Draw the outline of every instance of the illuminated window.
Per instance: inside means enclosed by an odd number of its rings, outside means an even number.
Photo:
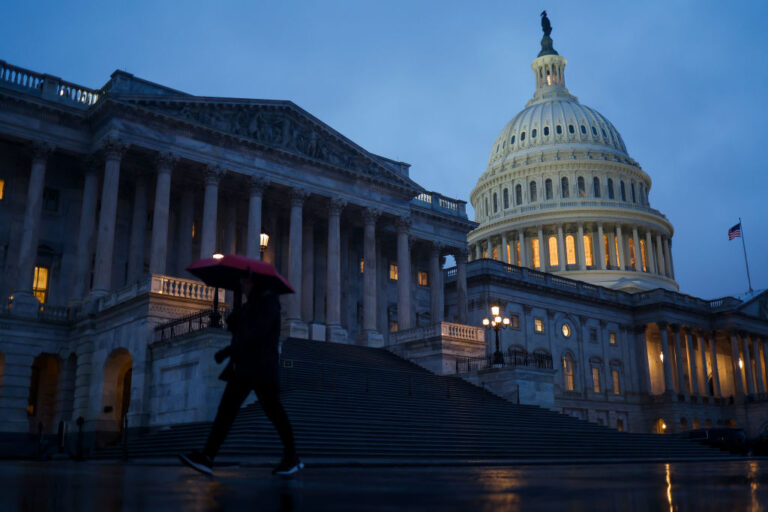
[[[635,247],[634,240],[633,238],[629,238],[629,243],[630,261],[630,265],[632,269],[636,269],[635,252]]]
[[[616,427],[619,432],[623,432],[624,430],[624,424],[623,419],[619,418],[617,418],[616,423]]]
[[[608,237],[604,233],[603,238],[604,248],[605,260],[605,264],[609,267],[611,264],[610,259],[609,246]]]
[[[593,266],[594,264],[592,243],[592,239],[591,235],[584,235],[583,239],[585,254],[585,266]]]
[[[609,335],[609,341],[610,345],[616,345],[617,343],[617,337],[616,332],[610,332]]]
[[[601,392],[600,377],[600,369],[597,367],[592,367],[593,390],[596,394]]]
[[[549,200],[553,198],[553,193],[552,180],[548,178],[545,182],[545,198]]]
[[[498,253],[497,248],[493,248],[492,251],[492,259],[498,261]]]
[[[518,240],[516,243],[515,241],[516,253],[516,261],[518,266],[523,266],[521,260],[520,247],[520,243]]]
[[[611,374],[612,372],[613,394],[617,395],[621,394],[619,376],[619,371],[616,369],[612,369]]]
[[[364,260],[362,257],[360,260],[360,273],[363,274],[364,272]]]
[[[60,194],[58,190],[53,188],[45,187],[43,193],[43,210],[49,212],[58,212],[59,208],[59,200]]]
[[[0,200],[3,200],[4,196],[4,191],[5,181],[2,179],[0,179]]]
[[[510,321],[510,327],[518,329],[520,325],[519,322],[519,315],[513,314],[509,315]]]
[[[192,238],[193,240],[196,239],[197,233],[197,225],[196,221],[193,221],[192,226]]]
[[[509,244],[507,244],[505,245],[506,253],[506,258],[505,263],[510,263],[512,262],[511,255],[511,248]]]
[[[417,281],[419,286],[428,286],[429,284],[429,280],[428,273],[425,271],[418,271],[417,276]]]
[[[621,268],[623,263],[620,259],[620,254],[621,254],[619,250],[618,237],[614,235],[614,243],[616,258],[616,263],[619,268]]]
[[[33,291],[34,296],[43,304],[47,302],[47,297],[49,281],[49,268],[42,266],[35,266],[34,270]]]
[[[615,198],[613,184],[613,180],[609,177],[607,184],[608,182],[607,188],[608,186],[608,195],[609,199],[613,199]]]
[[[568,338],[570,337],[572,333],[570,325],[568,323],[564,323],[562,326],[561,330],[563,337]]]
[[[530,202],[534,202],[537,201],[537,194],[536,183],[532,180],[529,185],[530,198]]]
[[[549,263],[552,268],[559,265],[557,246],[557,240],[555,236],[550,236],[548,240],[549,258]]]
[[[569,196],[569,184],[568,179],[567,177],[563,177],[562,179],[561,177],[561,197],[564,198],[568,198]]]
[[[642,263],[642,270],[643,272],[647,272],[646,254],[646,245],[644,240],[640,240],[641,255]]]
[[[563,358],[562,362],[563,364],[564,379],[565,391],[575,391],[575,383],[573,367],[573,362],[572,358],[570,354],[566,354]]]
[[[533,264],[534,268],[541,268],[540,251],[538,238],[533,238],[531,241],[532,252],[532,256]]]
[[[398,268],[397,264],[393,263],[390,263],[389,268],[389,279],[392,280],[397,281],[398,279]]]
[[[595,198],[599,198],[600,196],[600,183],[599,178],[595,177],[593,179],[593,193]]]
[[[522,202],[522,190],[521,185],[517,184],[515,190],[515,197],[516,205],[520,205]]]
[[[398,332],[398,322],[393,320],[392,320],[389,322],[390,326],[390,332]]]
[[[534,321],[535,332],[539,333],[543,333],[544,331],[544,324],[542,319],[540,318],[535,318]]]
[[[583,177],[579,176],[577,179],[578,196],[581,197],[586,197],[585,181]]]
[[[573,235],[567,235],[565,239],[566,251],[566,260],[567,264],[571,265],[575,265],[576,263],[575,243],[575,239]]]

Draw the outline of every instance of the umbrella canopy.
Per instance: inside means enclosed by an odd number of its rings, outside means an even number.
[[[242,277],[250,275],[260,286],[270,289],[279,294],[296,293],[290,283],[270,264],[259,260],[238,255],[217,255],[217,257],[201,259],[186,267],[188,271],[210,286],[234,290],[239,288],[239,282]]]

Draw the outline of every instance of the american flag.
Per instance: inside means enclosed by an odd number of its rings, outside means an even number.
[[[741,237],[741,222],[731,227],[728,231],[728,235],[729,241],[732,240],[737,237]]]

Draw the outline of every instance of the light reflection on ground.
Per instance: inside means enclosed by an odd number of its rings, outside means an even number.
[[[447,510],[493,511],[562,510],[768,510],[767,476],[768,460],[752,461],[642,464],[549,465],[506,467],[308,467],[300,477],[293,479],[276,478],[265,468],[231,466],[217,469],[217,476],[213,480],[176,465],[147,465],[131,463],[20,462],[0,461],[0,511],[122,511],[179,510],[195,512],[226,510],[292,511]]]

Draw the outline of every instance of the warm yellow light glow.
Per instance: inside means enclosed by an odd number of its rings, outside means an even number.
[[[738,361],[739,368],[742,369],[743,369],[744,365],[743,360],[740,358]]]
[[[2,179],[0,179],[0,200],[3,200],[4,196],[4,191],[5,181]]]
[[[583,239],[585,254],[585,266],[593,266],[594,264],[593,252],[592,243],[592,239],[590,235],[584,235]]]
[[[428,272],[424,271],[419,271],[417,274],[417,282],[419,286],[428,286],[429,284],[429,276]]]
[[[493,317],[498,317],[500,314],[500,307],[498,306],[492,306],[491,308],[491,312]]]
[[[629,243],[630,261],[630,265],[633,269],[637,269],[636,265],[635,254],[635,247],[634,240],[633,238],[629,238]]]
[[[664,357],[663,353],[660,353],[659,356],[662,363],[663,363],[664,359]]]
[[[558,250],[557,245],[557,241],[556,237],[550,236],[548,240],[549,258],[549,262],[550,266],[554,267],[559,265]]]
[[[502,318],[500,316],[496,316],[494,319],[494,322],[498,324],[500,324],[502,322]]]
[[[487,318],[483,318],[482,323],[485,326],[489,326],[490,324],[490,320]]]
[[[389,279],[392,280],[397,281],[398,279],[398,268],[397,264],[391,263],[389,267]]]
[[[646,257],[647,259],[646,250],[646,245],[644,240],[640,240],[641,255],[642,263],[642,270],[647,273],[647,262]]]
[[[261,233],[260,236],[260,247],[261,251],[265,251],[267,249],[269,241],[269,235],[265,233]]]
[[[532,252],[532,262],[534,268],[541,268],[541,263],[539,247],[539,242],[538,238],[534,238],[531,242]]]
[[[41,304],[47,302],[47,297],[49,277],[49,268],[42,266],[34,266],[33,289],[33,294],[38,299]]]
[[[220,253],[216,253],[212,255],[213,259],[220,260],[224,258],[224,255]]]
[[[671,477],[670,466],[667,462],[665,465],[666,474],[667,492],[667,498],[668,504],[670,508],[670,512],[674,510],[672,499],[672,492]],[[662,428],[666,428],[665,423]]]
[[[566,251],[566,261],[568,265],[575,265],[576,263],[575,240],[573,235],[567,235],[565,239]]]
[[[510,324],[510,319],[508,317],[504,317],[506,318],[503,318],[503,323],[506,327],[507,326]]]
[[[661,428],[663,429],[661,430],[666,430],[667,428],[667,427],[666,423],[662,423]]]

